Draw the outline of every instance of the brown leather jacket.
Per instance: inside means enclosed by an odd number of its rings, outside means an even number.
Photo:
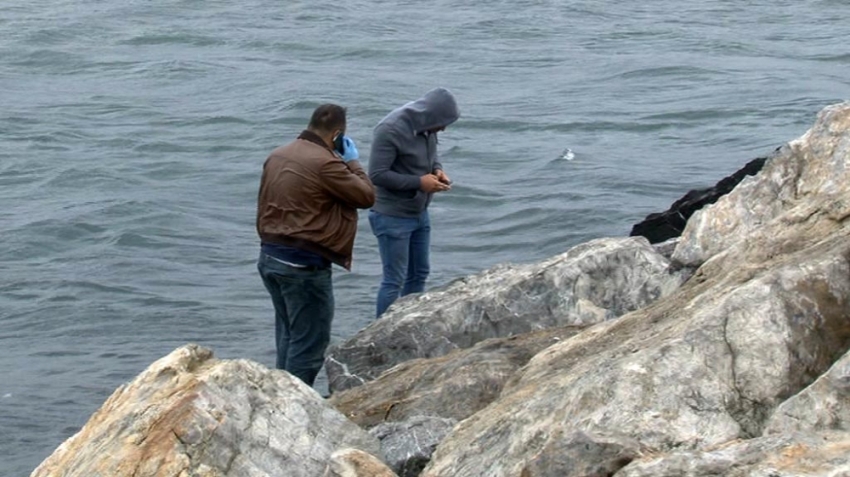
[[[294,142],[274,150],[265,162],[259,191],[256,227],[262,242],[286,245],[319,254],[331,261],[350,270],[352,253],[358,219],[357,208],[368,208],[373,205],[375,198],[374,186],[357,161],[344,162],[331,151],[319,136],[309,131],[304,131]]]

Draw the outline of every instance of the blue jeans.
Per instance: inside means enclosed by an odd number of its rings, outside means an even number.
[[[275,337],[277,354],[276,367],[287,371],[307,384],[312,386],[323,364],[325,351],[330,341],[330,334],[334,311],[334,303],[331,268],[319,269],[302,269],[289,266],[261,252],[258,262],[258,269],[263,282],[271,297],[275,312]]]
[[[393,302],[400,296],[424,291],[425,283],[430,271],[429,255],[430,243],[430,221],[427,209],[415,218],[389,216],[372,210],[368,215],[371,228],[378,241],[382,265],[383,276],[377,296],[376,316],[380,317]]]

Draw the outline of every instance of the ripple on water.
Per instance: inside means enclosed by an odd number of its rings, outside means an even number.
[[[220,37],[207,35],[198,35],[183,33],[178,34],[164,33],[145,33],[125,40],[119,41],[118,44],[132,46],[159,46],[180,45],[201,46],[199,47],[225,45],[226,41],[224,37]]]

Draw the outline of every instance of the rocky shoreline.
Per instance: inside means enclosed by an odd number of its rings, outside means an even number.
[[[657,245],[670,231],[651,237],[602,238],[585,243],[540,263],[520,266],[502,265],[394,304],[384,317],[329,350],[326,363],[332,395],[328,401],[290,375],[244,360],[216,360],[208,350],[192,345],[179,348],[115,391],[78,434],[66,440],[31,476],[425,476],[429,477],[682,476],[850,476],[850,179],[850,102],[824,108],[811,130],[758,163],[752,161],[697,209],[691,203],[681,236]]]

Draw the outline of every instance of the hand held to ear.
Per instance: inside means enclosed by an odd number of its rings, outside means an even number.
[[[343,136],[343,150],[342,159],[346,162],[359,159],[359,153],[353,140],[347,136]]]

